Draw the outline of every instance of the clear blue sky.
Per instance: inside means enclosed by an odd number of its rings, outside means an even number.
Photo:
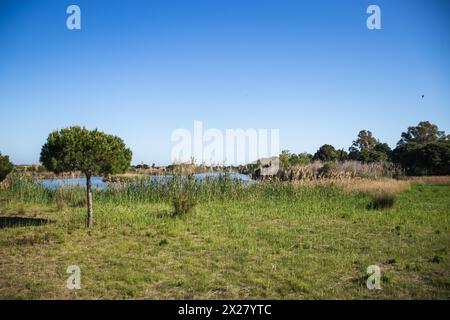
[[[378,139],[394,147],[406,127],[427,119],[450,132],[450,1],[358,0],[337,1],[193,0],[106,1],[92,0],[49,0],[29,1],[0,0],[0,152],[10,155],[14,163],[37,163],[40,149],[51,131],[72,125],[81,125],[121,136],[134,153],[133,162],[168,164],[173,143],[169,140],[172,131],[178,128],[192,129],[194,120],[203,120],[205,128],[280,128],[281,149],[314,153],[325,142],[346,150],[361,129],[371,130]],[[382,12],[382,30],[371,31],[366,28],[366,8],[371,4],[380,5]],[[70,32],[66,27],[66,9],[72,3],[81,7],[82,30]]]

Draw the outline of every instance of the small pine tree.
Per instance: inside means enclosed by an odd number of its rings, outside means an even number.
[[[115,174],[124,172],[129,168],[132,156],[131,150],[125,147],[123,140],[115,136],[106,134],[97,130],[90,131],[83,127],[75,126],[52,132],[48,137],[46,144],[42,147],[40,160],[47,169],[58,174],[62,172],[79,171],[83,172],[86,177],[87,193],[87,227],[93,227],[93,207],[91,178],[96,175],[102,175]]]

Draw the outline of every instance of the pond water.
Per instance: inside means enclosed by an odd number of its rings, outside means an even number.
[[[68,188],[73,187],[77,187],[86,188],[86,178],[68,178],[66,179],[46,179],[38,180],[39,183],[48,188],[53,189],[60,187],[64,187]],[[103,177],[92,177],[91,180],[93,189],[103,190],[107,188],[110,183],[103,181]],[[227,173],[228,177],[234,180],[240,180],[246,183],[253,183],[256,182],[248,176],[243,174],[235,173]],[[200,174],[195,174],[194,177],[196,181],[200,181],[203,179],[211,178],[216,178],[225,173],[202,173]],[[158,176],[148,176],[154,182],[159,182],[164,183],[174,176],[168,175],[160,175]]]

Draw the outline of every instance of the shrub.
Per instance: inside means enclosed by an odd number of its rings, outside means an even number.
[[[371,201],[367,207],[368,209],[377,210],[385,209],[393,207],[395,202],[395,197],[392,195],[383,194],[381,195],[377,195],[373,196]]]
[[[287,168],[291,166],[300,165],[307,165],[311,163],[312,161],[312,155],[307,153],[293,154],[288,150],[283,150],[279,156],[279,158],[281,165],[285,168]],[[262,164],[258,163],[257,167],[258,167]]]
[[[174,208],[174,214],[175,216],[189,213],[195,207],[196,203],[196,199],[194,194],[192,190],[182,190],[174,194],[172,201]]]

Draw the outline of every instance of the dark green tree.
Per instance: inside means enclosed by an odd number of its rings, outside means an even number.
[[[14,167],[12,163],[10,161],[8,156],[2,156],[1,152],[0,154],[0,182],[2,182],[13,169]]]
[[[422,144],[412,142],[399,145],[392,153],[393,162],[399,163],[408,175],[446,175],[450,174],[450,140],[443,140]]]
[[[351,159],[367,163],[388,161],[390,160],[389,155],[383,152],[377,151],[374,150],[370,151],[365,150],[365,151],[354,153],[351,154]]]
[[[379,143],[375,146],[374,151],[381,152],[385,154],[390,155],[392,151],[388,144],[386,143]]]
[[[349,155],[348,154],[344,149],[342,149],[338,151],[339,158],[338,156],[339,161],[343,161],[348,160]]]
[[[397,143],[400,145],[407,143],[412,143],[412,142],[420,144],[424,144],[437,141],[448,140],[448,136],[446,136],[444,131],[439,131],[438,126],[433,124],[428,121],[422,121],[416,126],[412,126],[408,127],[407,131],[401,134],[401,140]]]
[[[339,160],[340,153],[341,152],[336,150],[333,146],[328,144],[323,144],[319,149],[313,156],[313,160],[320,160],[324,162],[333,161]]]
[[[40,159],[41,163],[49,170],[58,174],[63,172],[80,171],[84,173],[86,177],[87,195],[87,226],[92,228],[93,222],[92,186],[91,181],[92,176],[114,174],[125,172],[129,168],[132,157],[132,153],[130,149],[126,148],[123,140],[118,137],[101,132],[96,129],[92,131],[78,126],[75,126],[52,132],[48,137],[46,144],[42,147]]]
[[[365,130],[361,130],[358,134],[357,138],[349,149],[350,152],[359,151],[359,152],[368,151],[372,151],[379,143],[379,142],[373,135],[371,131]]]
[[[352,145],[349,149],[349,159],[365,162],[369,162],[386,161],[390,160],[391,153],[391,149],[386,143],[382,143],[377,139],[373,135],[371,131],[365,130],[361,130],[358,135],[357,140],[353,141]]]

